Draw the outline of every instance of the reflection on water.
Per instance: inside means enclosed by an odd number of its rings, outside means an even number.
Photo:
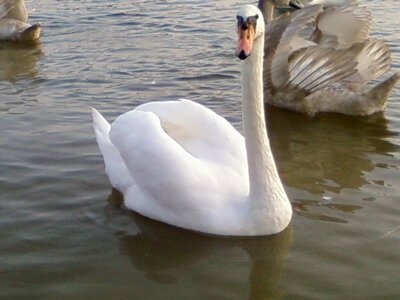
[[[37,76],[38,72],[36,64],[43,54],[41,48],[41,43],[12,43],[2,42],[0,45],[0,80],[10,81],[13,82],[20,78],[33,78]]]
[[[367,118],[357,117],[351,117],[335,114],[321,114],[315,117],[290,112],[272,107],[267,107],[267,123],[272,146],[283,182],[291,187],[306,191],[317,197],[296,198],[292,201],[299,214],[308,218],[341,223],[347,223],[346,219],[335,217],[325,213],[314,213],[311,208],[321,206],[333,210],[337,210],[352,214],[363,207],[349,203],[336,203],[331,201],[334,197],[328,195],[337,195],[348,189],[358,190],[369,182],[364,174],[374,170],[376,166],[369,156],[375,154],[392,157],[392,153],[398,151],[399,147],[389,141],[389,138],[397,135],[388,129],[388,122],[383,114],[377,114]]]
[[[377,154],[388,155],[400,148],[386,139],[396,135],[389,131],[387,126],[388,122],[381,113],[367,118],[356,118],[333,114],[323,114],[313,117],[268,107],[267,120],[271,142],[284,182],[293,187],[306,190],[313,194],[322,194],[327,191],[338,193],[344,189],[357,189],[368,182],[364,174],[374,169],[375,165],[368,156],[373,153]]]
[[[156,283],[173,285],[182,280],[182,274],[189,274],[194,277],[194,287],[204,281],[201,277],[210,276],[205,283],[212,289],[213,285],[219,289],[219,293],[227,295],[244,294],[236,284],[238,280],[247,282],[250,290],[246,298],[255,299],[279,298],[283,293],[278,285],[283,265],[284,259],[288,254],[292,240],[292,231],[291,226],[283,232],[274,236],[255,238],[225,238],[203,235],[180,229],[151,220],[134,213],[127,212],[138,229],[137,234],[128,234],[121,232],[117,234],[120,244],[121,252],[130,258],[134,268],[143,271],[146,277]],[[109,213],[114,209],[121,210],[122,196],[119,192],[113,190],[108,199],[109,204],[106,209]],[[227,266],[230,273],[228,277],[234,279],[230,283],[226,276]],[[226,259],[214,260],[218,256],[226,257]],[[232,253],[235,255],[227,257],[228,253]],[[207,274],[201,274],[208,269]]]

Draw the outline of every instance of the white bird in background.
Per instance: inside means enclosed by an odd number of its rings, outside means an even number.
[[[37,23],[32,25],[27,23],[28,17],[28,12],[26,8],[24,0],[0,0],[0,41],[34,41],[39,39],[41,31],[41,24]]]
[[[265,93],[266,102],[276,106],[296,111],[313,114],[319,112],[334,112],[352,115],[368,115],[381,111],[385,108],[387,100],[394,86],[400,78],[400,74],[393,74],[373,87],[370,82],[387,73],[391,67],[391,53],[389,47],[382,39],[374,38],[369,36],[372,19],[370,11],[365,7],[351,5],[329,8],[324,11],[320,5],[312,5],[278,17],[274,19],[274,10],[277,3],[281,4],[289,1],[279,0],[260,0],[259,5],[267,19],[265,56],[264,67]],[[310,38],[305,38],[305,32],[312,25]]]
[[[112,185],[123,193],[126,207],[150,218],[183,228],[211,234],[238,236],[250,236],[274,234],[280,232],[288,226],[292,215],[292,209],[278,174],[269,143],[266,129],[264,113],[262,72],[265,29],[262,13],[253,4],[241,8],[237,15],[237,27],[238,39],[236,55],[242,59],[241,68],[244,137],[227,121],[209,109],[197,103],[187,100],[146,103],[120,116],[111,125],[93,108],[93,123],[98,145],[103,156],[107,174]]]

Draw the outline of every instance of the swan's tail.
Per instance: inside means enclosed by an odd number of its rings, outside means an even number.
[[[41,28],[42,27],[40,23],[37,23],[27,28],[21,32],[20,33],[18,37],[18,40],[23,41],[34,41],[40,38]]]
[[[110,141],[109,134],[111,126],[104,118],[96,109],[92,108],[93,127],[96,137],[97,143],[102,154],[105,164],[105,170],[113,187],[117,189],[123,193],[127,188],[133,184],[133,180],[126,167],[124,162],[121,157],[118,150]]]
[[[97,138],[105,138],[109,140],[108,136],[110,129],[111,126],[110,125],[98,111],[94,108],[92,108],[93,127]]]
[[[381,107],[385,105],[387,100],[390,95],[392,90],[395,85],[400,79],[400,73],[395,73],[390,77],[386,80],[380,83],[369,91],[368,93],[368,97],[374,104],[375,105]]]

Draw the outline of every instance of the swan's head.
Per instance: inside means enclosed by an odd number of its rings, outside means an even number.
[[[236,49],[236,56],[243,60],[247,58],[251,54],[253,47],[254,41],[263,36],[265,32],[265,25],[262,13],[256,6],[252,5],[247,5],[240,8],[237,14],[237,25],[238,41]]]

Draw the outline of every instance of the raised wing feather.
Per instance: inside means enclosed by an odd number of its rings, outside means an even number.
[[[267,84],[267,88],[271,94],[284,90],[288,95],[292,92],[297,96],[301,95],[305,96],[354,74],[357,63],[352,52],[343,50],[338,50],[331,48],[325,48],[317,46],[307,46],[307,42],[302,44],[306,47],[295,50],[296,44],[294,41],[299,40],[298,33],[303,29],[311,22],[315,20],[317,16],[322,10],[320,6],[311,6],[295,12],[288,16],[284,16],[275,20],[267,29],[266,39],[267,41],[265,70],[265,80]],[[296,97],[300,100],[302,97]]]
[[[291,52],[293,51],[291,43],[292,39],[309,23],[315,20],[317,13],[321,11],[321,7],[316,6],[312,6],[297,11],[289,15],[284,15],[267,24],[265,50],[266,56],[264,61],[265,75],[265,80],[268,88],[280,87],[284,85],[288,82],[290,76],[289,71],[289,63],[288,59]]]
[[[356,68],[357,72],[346,80],[362,84],[366,83],[377,78],[385,73],[390,70],[391,66],[391,52],[389,46],[382,40],[372,38],[364,41],[364,42],[356,44],[350,49],[355,55],[357,63],[357,67]]]
[[[357,64],[354,60],[353,54],[345,50],[337,50],[330,48],[307,47],[297,52],[290,61],[289,69],[290,75],[289,81],[291,85],[308,92],[312,93],[327,86],[332,83],[343,79],[356,72],[355,68]]]
[[[9,12],[13,9],[14,5],[14,0],[0,0],[0,20],[6,17]]]
[[[349,5],[351,6],[335,7],[328,9],[318,17],[316,28],[311,39],[315,42],[324,47],[332,47],[338,49],[343,49],[351,47],[353,44],[362,42],[368,38],[369,33],[372,22],[372,17],[370,12],[367,7],[360,7],[356,5]]]
[[[0,0],[0,20],[4,18],[8,18],[18,20],[22,22],[26,22],[28,18],[28,12],[25,5],[25,1],[23,0],[18,1],[16,0]]]

